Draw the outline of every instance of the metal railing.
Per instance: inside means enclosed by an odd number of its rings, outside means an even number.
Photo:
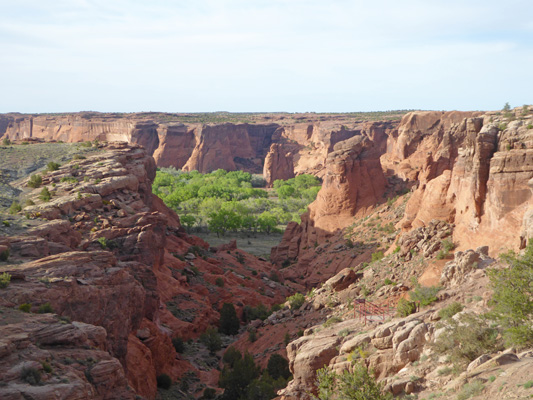
[[[354,299],[354,318],[357,318],[357,314],[359,316],[359,320],[362,321],[366,325],[368,321],[372,321],[379,320],[385,321],[386,318],[395,314],[396,310],[394,307],[391,307],[389,301],[386,306],[379,306],[375,304],[364,299]]]

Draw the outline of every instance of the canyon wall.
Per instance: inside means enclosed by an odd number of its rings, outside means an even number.
[[[158,167],[173,167],[190,171],[210,172],[220,168],[228,170],[243,170],[255,173],[263,173],[270,187],[275,179],[286,179],[296,174],[307,173],[322,177],[329,153],[333,151],[334,145],[364,131],[384,152],[387,133],[395,129],[397,122],[390,121],[368,122],[321,121],[317,118],[308,122],[286,121],[255,123],[228,123],[210,124],[161,121],[142,115],[121,116],[117,114],[79,113],[62,115],[28,115],[10,114],[0,115],[0,136],[19,141],[34,139],[74,142],[93,141],[119,141],[142,145],[155,160]]]
[[[506,247],[518,247],[525,240],[514,232],[525,231],[522,226],[529,207],[531,191],[527,183],[531,176],[531,131],[530,127],[531,115],[515,109],[513,118],[496,113],[440,111],[406,113],[400,121],[364,122],[344,119],[324,120],[320,117],[286,120],[282,117],[261,123],[229,123],[211,124],[156,121],[145,115],[122,116],[113,114],[84,113],[65,115],[43,115],[31,116],[8,114],[0,116],[0,135],[11,139],[40,138],[47,140],[79,141],[92,140],[119,140],[143,145],[154,156],[157,165],[206,172],[222,168],[228,170],[243,170],[264,175],[269,186],[277,179],[286,179],[302,173],[311,173],[324,180],[324,187],[310,208],[306,231],[315,232],[301,243],[316,242],[316,234],[322,238],[349,224],[350,218],[364,214],[367,209],[383,200],[385,189],[391,191],[385,180],[394,177],[405,183],[413,192],[405,210],[405,216],[399,226],[404,231],[425,225],[435,218],[454,223],[456,227],[454,238],[461,249],[489,240],[495,253]]]
[[[38,196],[42,188],[28,188],[27,179],[18,183],[21,192],[20,201],[32,200],[24,209],[25,216],[9,217],[11,223],[3,229],[7,236],[0,237],[0,253],[8,251],[8,261],[0,264],[0,274],[7,273],[13,278],[0,297],[0,308],[12,309],[14,326],[2,330],[5,336],[1,343],[0,376],[5,385],[0,386],[0,397],[20,392],[31,397],[33,386],[20,381],[20,370],[29,366],[42,369],[41,363],[48,360],[55,371],[62,371],[71,379],[66,383],[48,376],[47,391],[60,393],[64,399],[74,392],[98,393],[101,398],[133,398],[137,395],[152,400],[157,390],[156,377],[165,372],[175,381],[188,370],[194,371],[203,381],[215,387],[219,371],[199,369],[175,352],[171,339],[179,337],[183,340],[197,338],[211,325],[219,325],[219,311],[224,303],[233,303],[240,316],[245,306],[270,305],[283,302],[292,289],[268,278],[276,271],[271,264],[232,247],[212,248],[203,240],[186,234],[177,215],[150,192],[156,169],[154,161],[141,146],[116,143],[104,146],[61,166],[57,171],[43,172],[42,181],[54,192],[48,202]],[[17,308],[23,304],[35,313],[46,304],[59,316],[35,322],[30,315],[22,318]]]
[[[389,198],[394,197],[393,182],[403,182],[405,187],[411,188],[403,217],[396,227],[404,232],[427,225],[435,219],[453,224],[453,240],[460,251],[488,244],[492,256],[506,250],[523,248],[531,234],[533,159],[533,115],[522,113],[522,109],[515,109],[512,118],[498,113],[464,112],[413,112],[405,115],[397,128],[375,135],[373,141],[368,130],[335,145],[325,164],[323,186],[316,199],[309,207],[309,212],[303,216],[301,225],[290,224],[280,245],[272,249],[271,260],[279,265],[288,261],[295,263],[289,270],[309,271],[317,258],[313,256],[315,248],[326,241],[339,230],[350,225],[374,206],[386,201],[385,190]],[[297,273],[287,272],[288,277]]]

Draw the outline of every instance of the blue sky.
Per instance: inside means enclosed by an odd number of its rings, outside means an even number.
[[[500,109],[507,100],[513,106],[533,103],[533,0],[445,0],[375,0],[371,1],[345,0],[177,0],[173,1],[103,0],[0,0],[0,112],[61,112],[86,110],[127,112],[138,111],[198,112],[203,111],[244,111],[332,112],[407,109],[485,110]]]

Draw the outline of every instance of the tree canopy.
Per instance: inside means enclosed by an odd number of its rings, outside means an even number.
[[[319,180],[311,175],[301,175],[285,181],[277,179],[274,183],[274,191],[256,187],[264,183],[263,177],[240,171],[227,172],[221,169],[204,175],[196,171],[186,172],[164,167],[158,171],[152,187],[153,193],[160,197],[167,205],[179,213],[183,225],[190,231],[194,228],[201,229],[206,228],[220,236],[229,231],[241,231],[249,233],[262,232],[269,234],[291,221],[300,222],[300,215],[307,211],[307,207],[316,197],[321,185]]]

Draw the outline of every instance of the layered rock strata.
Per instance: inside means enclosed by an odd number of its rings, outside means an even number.
[[[156,377],[164,372],[176,381],[185,371],[196,369],[175,352],[171,339],[178,336],[184,340],[198,337],[210,325],[218,325],[219,310],[224,303],[233,303],[240,315],[244,306],[269,305],[282,302],[289,293],[289,289],[269,279],[274,270],[271,264],[235,249],[224,251],[210,248],[205,241],[187,235],[180,225],[178,216],[151,193],[151,182],[155,175],[155,162],[142,148],[121,143],[103,146],[86,158],[80,157],[54,171],[43,175],[43,184],[50,189],[52,197],[48,202],[39,199],[41,188],[30,189],[21,181],[22,199],[32,199],[35,204],[23,209],[32,226],[21,234],[0,238],[0,247],[9,250],[8,262],[0,264],[0,273],[6,272],[12,276],[10,285],[1,291],[0,306],[16,308],[29,303],[29,311],[35,313],[47,304],[58,315],[74,323],[83,322],[91,334],[77,344],[81,345],[95,333],[99,347],[106,355],[94,359],[114,362],[117,381],[108,385],[150,399],[154,398],[157,390]],[[81,390],[90,386],[95,393],[104,389],[81,374]],[[19,384],[21,375],[17,375],[6,387],[0,387],[0,394],[13,392]],[[196,370],[207,381],[216,381],[216,374]],[[6,359],[0,358],[0,371],[5,365]],[[74,383],[63,390],[76,390]],[[109,396],[105,392],[102,398],[122,398]],[[218,280],[224,282],[223,288],[216,284]],[[133,390],[125,390],[125,381]],[[15,351],[13,357],[22,357]]]

